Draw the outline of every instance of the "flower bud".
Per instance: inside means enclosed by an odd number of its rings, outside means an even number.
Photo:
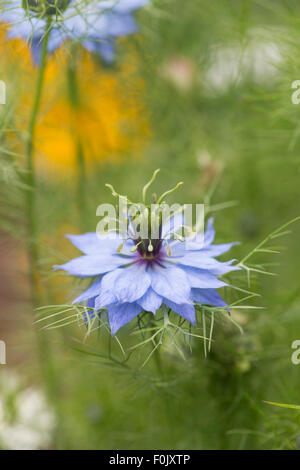
[[[64,11],[67,7],[71,0],[23,0],[23,7],[26,11],[30,10],[30,11],[39,15],[40,16],[46,16],[58,14]]]

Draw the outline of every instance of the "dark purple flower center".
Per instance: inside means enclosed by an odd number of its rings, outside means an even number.
[[[149,265],[157,264],[162,265],[162,262],[165,258],[165,253],[162,249],[163,244],[163,240],[159,239],[155,240],[143,239],[138,239],[133,241],[137,247],[137,253],[139,257],[140,261],[147,263]]]
[[[161,263],[165,257],[165,250],[162,249],[164,241],[162,238],[162,230],[161,215],[156,219],[150,214],[147,221],[148,229],[148,234],[152,234],[154,238],[142,238],[142,232],[140,220],[133,220],[133,226],[130,232],[129,236],[134,243],[140,261],[145,262],[150,265],[157,264],[161,264]],[[151,227],[154,230],[151,233]]]

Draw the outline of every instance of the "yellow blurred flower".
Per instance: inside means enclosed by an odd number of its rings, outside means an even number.
[[[149,130],[146,110],[142,103],[143,83],[137,75],[134,64],[126,63],[116,72],[101,68],[88,53],[83,53],[78,83],[80,99],[80,105],[75,109],[71,106],[66,91],[52,104],[43,106],[44,111],[37,125],[36,134],[36,144],[40,154],[38,164],[43,168],[63,171],[75,165],[77,143],[79,140],[87,164],[120,158],[120,154],[125,152],[136,153],[144,143],[149,134]]]
[[[136,155],[145,144],[150,134],[146,108],[143,102],[144,83],[138,74],[138,61],[133,51],[129,52],[125,61],[114,70],[103,66],[88,52],[80,50],[77,75],[80,103],[76,110],[70,104],[67,86],[67,70],[70,53],[66,47],[67,53],[60,50],[50,58],[46,69],[44,89],[35,135],[36,155],[36,163],[39,170],[48,174],[52,172],[57,176],[69,175],[76,167],[77,144],[79,140],[88,169],[94,163],[121,159],[122,154]],[[6,63],[7,75],[15,75],[14,93],[15,109],[14,118],[16,127],[26,134],[34,90],[37,68],[33,65],[27,45],[18,40],[6,41],[3,30],[0,34],[0,46],[3,52],[0,62]]]

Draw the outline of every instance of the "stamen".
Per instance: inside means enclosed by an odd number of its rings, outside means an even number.
[[[150,180],[144,187],[142,191],[142,196],[143,202],[145,205],[146,201],[146,194],[148,189],[155,180],[158,173],[159,173],[160,169],[156,169],[153,174],[151,179]]]
[[[166,237],[168,237],[170,239],[175,239],[183,242],[184,240],[185,242],[185,236],[182,236],[177,233],[178,232],[171,231],[169,232],[165,235],[165,240],[166,242]],[[187,230],[189,228],[183,225],[180,227],[186,227]]]
[[[109,188],[111,190],[113,198],[114,197],[118,197],[119,195],[114,189],[112,185],[107,183],[107,184],[104,185]]]
[[[137,251],[138,246],[143,242],[141,240],[140,242],[135,245],[135,246],[130,249],[130,252],[134,252]]]
[[[134,205],[134,203],[129,200],[128,200],[127,196],[123,195],[120,194],[115,191],[114,187],[110,184],[106,183],[105,186],[111,190],[112,194],[113,197],[117,197],[122,198],[125,200],[126,200],[127,203],[131,205]]]
[[[164,240],[165,244],[166,242],[167,250],[167,255],[170,256],[171,256],[171,249],[169,244],[167,240]]]
[[[158,204],[161,204],[164,198],[168,195],[172,193],[176,190],[181,186],[183,185],[183,182],[179,182],[175,187],[169,190],[162,194],[158,201]]]
[[[123,241],[118,248],[117,251],[119,253],[122,251],[124,244],[125,241]]]
[[[180,241],[183,242],[185,241],[185,237],[182,236],[176,233],[172,233],[172,234],[174,238],[175,239]]]

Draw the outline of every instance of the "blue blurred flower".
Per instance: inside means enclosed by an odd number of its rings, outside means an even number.
[[[172,239],[167,228],[163,224],[160,239],[139,244],[129,224],[127,237],[100,236],[95,233],[87,233],[80,235],[66,235],[70,240],[84,255],[54,268],[67,271],[69,274],[80,277],[96,277],[91,286],[72,303],[88,302],[87,306],[93,309],[91,315],[106,307],[112,335],[121,327],[129,322],[142,311],[155,313],[163,304],[193,324],[196,324],[195,303],[212,305],[218,307],[227,307],[216,289],[226,285],[218,276],[240,268],[231,264],[234,260],[227,262],[220,262],[214,258],[229,250],[234,243],[212,245],[215,235],[212,217],[208,221],[203,243],[199,243],[197,236],[184,242]],[[182,224],[182,216],[175,215],[171,221],[175,232]]]
[[[97,53],[108,63],[113,62],[115,53],[115,38],[138,32],[138,27],[131,12],[146,5],[151,0],[111,0],[83,2],[65,1],[65,9],[61,10],[51,6],[60,3],[53,0],[29,0],[25,1],[17,0],[8,2],[1,2],[2,10],[0,14],[0,20],[9,24],[8,37],[24,39],[30,43],[34,61],[39,64],[41,52],[42,40],[46,30],[49,16],[53,17],[48,45],[48,52],[52,53],[67,39],[79,41],[87,50]],[[43,4],[43,15],[37,8],[30,6],[34,4]],[[22,6],[26,4],[26,9]],[[45,4],[50,5],[45,8]]]

